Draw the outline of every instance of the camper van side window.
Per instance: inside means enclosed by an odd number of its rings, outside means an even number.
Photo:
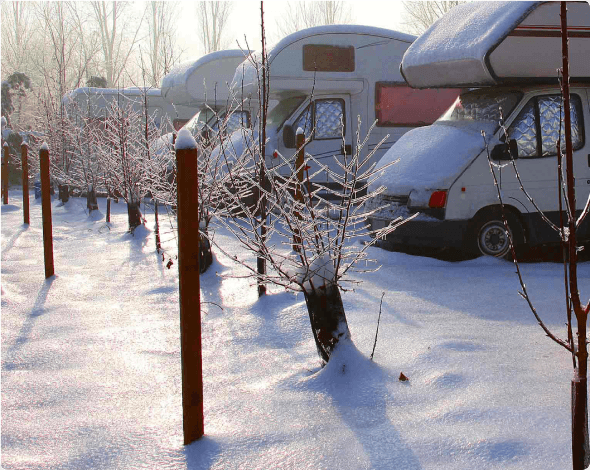
[[[531,158],[553,156],[557,155],[557,143],[561,128],[561,137],[564,142],[564,130],[560,122],[560,107],[562,103],[561,95],[548,95],[532,98],[521,111],[509,130],[509,135],[517,141],[520,158]],[[572,94],[570,100],[573,150],[579,150],[584,144],[583,123],[581,99],[578,95]]]
[[[352,46],[346,46],[320,45],[308,44],[303,46],[303,70],[315,72],[354,72],[355,68],[355,48]]]
[[[561,128],[561,141],[565,142],[564,128],[560,124],[560,107],[562,103],[561,95],[538,97],[538,104],[540,120],[540,126],[542,137],[542,156],[546,156],[557,155],[557,142]],[[571,94],[570,98],[572,145],[574,150],[577,150],[583,146],[583,140],[582,129],[583,129],[581,100],[578,95]]]
[[[405,84],[392,82],[377,82],[375,89],[375,116],[378,127],[413,127],[429,125],[436,121],[455,101],[459,95],[460,89],[413,89]]]
[[[316,127],[314,139],[328,139],[341,138],[344,134],[344,101],[340,99],[329,99],[325,100],[317,100],[315,103],[315,125]]]

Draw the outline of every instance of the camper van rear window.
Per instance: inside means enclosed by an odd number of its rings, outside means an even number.
[[[316,45],[308,44],[303,46],[303,71],[331,72],[353,72],[355,69],[355,50],[353,46],[348,46]]]
[[[459,94],[460,89],[428,89],[420,90],[411,88],[404,84],[396,83],[376,82],[375,115],[378,127],[412,127],[430,125],[440,117],[453,103]]]

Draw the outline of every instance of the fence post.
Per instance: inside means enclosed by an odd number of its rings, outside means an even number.
[[[52,238],[52,228],[51,205],[50,186],[49,163],[49,150],[47,144],[43,143],[40,152],[40,172],[41,180],[42,202],[43,235],[44,249],[45,279],[54,275],[53,243]]]
[[[3,204],[6,205],[8,204],[8,187],[9,177],[8,173],[9,169],[8,165],[9,161],[9,148],[8,143],[5,142],[3,146],[2,173],[1,171],[2,184],[2,188]]]
[[[29,197],[29,188],[28,165],[28,146],[25,142],[21,146],[21,157],[22,175],[23,197],[23,214],[24,224],[30,225]]]
[[[297,151],[295,163],[295,170],[297,173],[297,181],[295,185],[295,201],[304,204],[302,189],[303,179],[303,168],[305,148],[304,149],[305,135],[302,129],[298,127],[296,137],[296,145]],[[302,241],[299,229],[295,226],[293,238],[293,251],[301,253]],[[302,219],[301,215],[296,209],[295,216],[300,220]]]
[[[181,343],[182,393],[184,444],[187,445],[203,436],[204,432],[201,335],[199,247],[198,174],[198,164],[196,142],[188,130],[180,130],[175,146],[177,167],[177,210],[179,289]]]

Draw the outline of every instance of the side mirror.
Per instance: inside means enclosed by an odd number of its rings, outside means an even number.
[[[508,141],[508,143],[501,143],[496,145],[492,150],[490,155],[493,161],[508,161],[512,159],[510,158],[517,159],[518,157],[518,149],[516,140],[513,139]]]
[[[283,128],[283,143],[285,147],[291,149],[296,148],[296,144],[295,135],[294,131],[291,125],[284,125]]]

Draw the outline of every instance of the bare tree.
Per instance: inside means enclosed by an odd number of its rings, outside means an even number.
[[[198,23],[200,30],[200,39],[205,54],[227,48],[228,42],[224,38],[224,34],[226,29],[229,16],[233,7],[233,3],[226,1],[202,1],[197,3],[196,8]]]
[[[180,54],[175,50],[177,29],[175,23],[176,16],[175,11],[177,6],[176,2],[153,1],[146,4],[146,10],[145,14],[148,31],[147,37],[148,47],[147,51],[141,51],[145,58],[147,80],[149,85],[155,87],[159,87],[163,76],[168,73],[177,60]]]
[[[458,0],[438,0],[434,1],[402,1],[405,12],[404,17],[405,23],[411,33],[416,34],[421,34],[440,18],[457,5],[465,2]]]
[[[352,19],[351,9],[347,2],[341,1],[300,1],[296,2],[288,2],[283,15],[281,19],[277,20],[276,25],[278,32],[280,38],[302,29],[322,25],[350,23]]]
[[[101,48],[103,56],[104,75],[107,80],[107,86],[113,86],[117,85],[126,66],[129,58],[138,40],[141,25],[143,18],[133,27],[130,28],[129,20],[122,24],[123,15],[129,5],[128,2],[107,1],[91,1],[93,17],[98,27],[98,31],[101,43]]]
[[[19,71],[24,72],[26,69],[25,65],[27,58],[35,39],[35,32],[34,11],[33,4],[29,2],[15,1],[7,1],[1,3],[1,29],[2,51],[1,59],[2,65],[2,69],[6,72]]]

